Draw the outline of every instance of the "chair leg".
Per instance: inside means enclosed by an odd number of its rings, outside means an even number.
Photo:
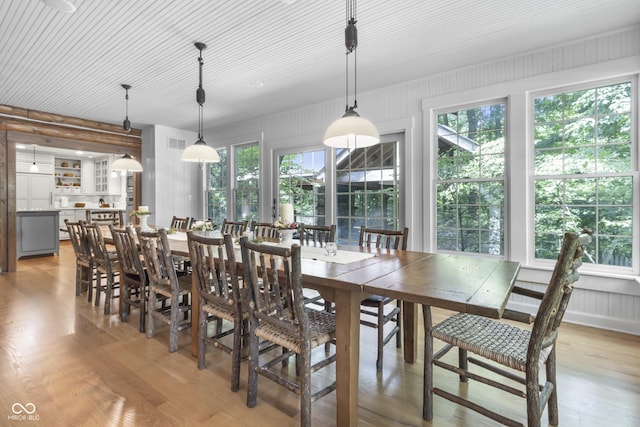
[[[232,367],[231,390],[236,393],[239,389],[240,373],[241,359],[242,339],[243,341],[242,332],[242,322],[236,321],[234,324],[234,331],[232,357]]]
[[[402,307],[401,308],[402,302],[399,300],[396,301],[398,312],[396,315],[396,324],[398,328],[398,332],[396,334],[396,346],[397,348],[401,348],[402,340]]]
[[[297,359],[300,359],[301,370],[300,377],[300,388],[301,416],[301,426],[311,426],[311,405],[312,401],[311,396],[311,372],[310,351],[310,347],[304,344],[301,353],[297,355]]]
[[[458,348],[458,364],[459,368],[460,368],[466,372],[467,370],[468,372],[468,355],[467,350],[461,349],[463,348]],[[467,382],[468,378],[464,375],[460,375],[459,378],[460,382]]]
[[[384,310],[384,305],[381,301],[378,305],[377,310],[378,315],[377,322],[377,355],[376,368],[377,372],[382,372],[383,361],[384,339],[384,319],[385,315]]]
[[[147,318],[147,323],[146,332],[147,338],[152,338],[154,335],[154,322],[153,311],[155,311],[157,302],[156,301],[157,296],[155,292],[150,290],[149,295],[148,301]],[[164,300],[163,303],[164,306]]]
[[[120,315],[122,322],[128,322],[128,316],[130,309],[131,289],[129,285],[125,281],[121,284],[121,288],[122,308],[122,312]]]
[[[104,314],[106,315],[110,314],[111,302],[113,290],[114,282],[114,278],[113,274],[108,274],[107,272],[106,279],[107,281],[105,291],[105,301]]]
[[[559,422],[558,409],[557,390],[556,371],[556,363],[555,344],[554,344],[548,357],[546,363],[546,375],[547,381],[554,385],[548,401],[548,414],[549,424],[556,426]]]
[[[95,298],[95,302],[94,304],[96,307],[100,305],[101,294],[102,280],[102,274],[100,271],[96,270],[96,284],[95,289],[96,293]]]
[[[170,333],[169,352],[173,352],[177,351],[178,347],[178,328],[179,324],[180,308],[179,297],[172,298],[170,313]]]
[[[198,315],[199,326],[198,349],[198,369],[204,369],[206,365],[205,357],[206,353],[206,342],[207,332],[208,314],[202,308],[205,302],[203,298],[200,298],[200,309]]]
[[[94,278],[95,273],[94,269],[92,265],[88,266],[90,267],[85,267],[87,276],[87,298],[88,302],[92,302],[93,294]]]
[[[145,331],[145,321],[147,308],[146,303],[146,299],[144,291],[144,285],[140,285],[143,287],[140,290],[140,320],[139,331],[142,333],[146,332]]]
[[[250,321],[250,335],[249,333],[250,346],[249,344],[250,352],[248,367],[248,379],[247,402],[247,406],[251,408],[255,407],[257,402],[258,382],[258,375],[257,371],[259,354],[259,339],[255,334],[255,322]]]
[[[82,278],[83,266],[79,265],[81,264],[76,264],[76,280],[75,284],[76,288],[75,293],[76,291],[76,296],[80,296]]]

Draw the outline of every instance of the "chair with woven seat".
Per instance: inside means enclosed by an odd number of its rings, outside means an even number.
[[[94,280],[95,272],[95,268],[88,239],[79,222],[71,222],[67,219],[64,220],[69,235],[76,258],[76,269],[75,288],[76,296],[80,295],[83,285],[87,286],[87,298],[89,302],[92,301]]]
[[[277,239],[279,235],[277,231],[273,226],[273,224],[266,222],[259,222],[253,221],[251,224],[250,229],[253,233],[254,238],[271,239]]]
[[[300,245],[307,246],[324,247],[327,242],[335,242],[336,224],[326,225],[312,225],[300,224],[299,231],[299,237]],[[332,312],[332,302],[328,301],[324,301],[317,291],[305,289],[305,298],[306,304],[312,304],[323,307],[325,311]]]
[[[230,221],[224,218],[221,230],[221,234],[230,234],[235,237],[242,236],[246,230],[248,225],[247,221]]]
[[[101,225],[97,223],[88,224],[81,220],[79,222],[89,242],[94,265],[96,269],[95,306],[99,306],[102,291],[105,295],[104,315],[110,314],[112,300],[115,296],[115,289],[119,287],[119,267],[118,256],[115,250],[108,250],[101,231]],[[104,279],[104,284],[101,280]]]
[[[175,352],[178,348],[178,333],[191,326],[188,316],[191,306],[189,299],[191,292],[191,274],[178,274],[171,252],[165,229],[147,232],[137,228],[136,231],[140,248],[143,256],[149,282],[149,288],[147,304],[147,324],[146,328],[147,338],[152,338],[155,333],[155,319],[170,326],[169,339],[169,352]],[[158,309],[156,302],[165,298],[170,300],[170,307]]]
[[[127,322],[130,311],[130,307],[135,307],[139,309],[140,316],[139,321],[139,332],[145,332],[146,304],[146,295],[148,282],[146,274],[142,264],[141,255],[138,248],[135,232],[132,226],[128,226],[123,229],[116,228],[111,224],[109,227],[119,261],[120,275],[120,300],[121,310],[120,314],[122,322]]]
[[[388,297],[376,295],[372,295],[361,301],[361,313],[367,316],[372,316],[376,318],[375,322],[367,320],[366,316],[359,322],[366,326],[372,327],[377,329],[377,353],[376,368],[378,372],[382,371],[383,363],[384,347],[395,335],[397,348],[401,348],[401,302]],[[406,227],[401,230],[389,230],[368,228],[362,225],[360,229],[359,240],[359,246],[364,247],[370,247],[400,250],[407,250],[409,228]],[[385,325],[390,322],[395,323],[389,332],[385,334]],[[396,301],[395,307],[386,313],[385,306]]]
[[[335,390],[335,382],[311,393],[311,374],[335,361],[335,352],[328,354],[324,351],[314,353],[314,364],[311,360],[312,350],[327,343],[335,341],[335,316],[331,313],[306,308],[302,292],[301,249],[297,244],[287,247],[259,244],[249,241],[247,237],[242,237],[240,241],[245,285],[249,289],[250,305],[250,348],[247,405],[255,408],[257,401],[258,376],[261,375],[300,395],[301,414],[299,423],[303,426],[311,426],[311,402]],[[259,359],[260,339],[267,340],[283,347],[283,351],[265,353],[264,361]],[[292,355],[296,355],[295,368],[279,366]]]
[[[187,234],[193,275],[197,284],[198,295],[193,297],[199,299],[198,369],[205,369],[206,343],[221,349],[232,356],[231,383],[231,388],[234,392],[239,390],[241,354],[243,333],[248,331],[248,321],[249,315],[246,303],[246,289],[241,288],[237,273],[235,253],[232,236],[228,233],[222,237],[206,237],[197,235],[190,231]],[[208,324],[211,319],[222,320],[231,323],[232,327],[223,328],[221,324],[217,324],[212,335],[208,335]],[[228,345],[223,338],[232,335],[232,345]]]
[[[170,226],[171,229],[179,231],[185,231],[190,230],[192,225],[194,221],[194,219],[190,217],[186,217],[182,218],[181,217],[173,216]]]
[[[301,245],[323,247],[328,242],[335,242],[336,224],[328,225],[314,225],[300,224],[299,232]]]
[[[531,330],[479,316],[466,313],[455,314],[429,330],[430,312],[427,307],[423,308],[425,319],[425,378],[423,418],[428,419],[432,417],[431,397],[435,394],[480,413],[502,424],[512,426],[525,426],[523,422],[508,418],[497,411],[491,410],[460,396],[433,386],[433,366],[437,366],[458,374],[461,382],[466,382],[469,378],[526,399],[527,415],[527,426],[539,427],[544,409],[548,405],[548,418],[551,425],[558,425],[558,413],[555,348],[559,326],[569,301],[574,283],[579,277],[578,268],[582,263],[582,258],[591,239],[589,234],[566,233],[563,238],[561,250],[545,293],[517,287],[512,291],[541,301],[534,319],[527,313],[505,311],[503,317],[528,323],[533,320],[533,326]],[[469,364],[474,364],[524,386],[518,387],[499,382],[494,376],[488,378],[481,375],[480,371],[470,372]],[[446,362],[441,358],[454,347],[458,348],[458,367]],[[433,345],[432,338],[444,341],[446,345],[431,356]],[[546,377],[544,384],[539,383],[539,372],[544,366]],[[469,357],[468,352],[474,353],[482,358]],[[472,394],[469,387],[465,395]]]

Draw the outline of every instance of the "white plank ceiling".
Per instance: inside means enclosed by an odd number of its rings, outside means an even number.
[[[71,15],[52,9],[39,0],[0,0],[0,104],[119,124],[124,117],[124,91],[119,84],[131,84],[129,115],[134,127],[157,124],[196,131],[198,118],[195,97],[198,75],[196,40],[209,45],[204,52],[205,129],[344,96],[345,66],[344,46],[345,8],[344,0],[298,0],[291,4],[278,0],[70,0],[78,9]],[[640,21],[640,0],[358,0],[358,88],[360,92],[590,37],[637,25]]]

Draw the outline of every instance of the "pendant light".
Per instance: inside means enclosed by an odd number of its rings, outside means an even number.
[[[143,168],[141,164],[130,156],[127,151],[125,151],[125,155],[112,163],[112,170],[117,171],[123,171],[123,173],[130,172],[142,172]],[[123,128],[126,133],[125,150],[127,150],[126,145],[131,128],[131,123],[128,117],[128,99],[129,101],[128,91],[132,86],[123,83],[121,86],[125,89],[126,118],[123,122]]]
[[[207,145],[203,138],[203,107],[205,100],[205,91],[202,86],[202,71],[203,67],[202,50],[207,48],[206,44],[197,42],[196,41],[195,46],[200,52],[198,59],[199,65],[199,85],[196,94],[196,100],[199,106],[198,131],[198,140],[192,145],[184,149],[181,156],[181,160],[190,162],[209,163],[220,162],[220,157],[215,149]]]
[[[29,171],[33,173],[38,172],[39,172],[39,169],[36,163],[35,143],[33,146],[33,162],[31,166],[30,167]]]
[[[346,13],[347,25],[345,29],[346,63],[346,106],[344,115],[339,119],[333,122],[327,129],[324,136],[324,144],[331,147],[340,148],[360,148],[370,146],[377,144],[380,140],[378,131],[373,123],[362,117],[354,110],[358,107],[357,102],[357,48],[358,42],[357,38],[356,17],[356,0],[346,0]],[[353,53],[354,61],[354,101],[353,106],[349,106],[349,57]]]

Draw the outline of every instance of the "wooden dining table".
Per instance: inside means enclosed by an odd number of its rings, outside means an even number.
[[[414,363],[417,357],[418,305],[422,305],[428,331],[431,327],[430,306],[494,318],[501,318],[519,270],[519,263],[492,258],[451,254],[443,254],[387,249],[363,248],[356,246],[339,246],[334,263],[326,258],[305,256],[303,246],[302,269],[303,286],[319,291],[323,298],[334,302],[336,319],[336,426],[358,426],[358,414],[359,343],[360,337],[360,301],[373,293],[403,301],[404,360],[408,363]],[[169,235],[172,253],[176,255],[189,256],[188,244],[184,236]],[[192,354],[197,357],[198,317],[192,315]],[[348,252],[371,254],[368,258],[344,263],[344,257]],[[425,342],[425,363],[431,363],[432,341],[428,336]],[[192,298],[192,309],[194,313],[198,311],[198,298]],[[427,411],[431,411],[431,393],[428,393]],[[237,260],[242,262],[238,249]],[[194,296],[197,290],[194,282]]]
[[[303,245],[302,266],[303,286],[319,291],[323,298],[334,302],[336,319],[336,425],[341,426],[358,426],[358,392],[360,324],[360,301],[372,294],[386,296],[403,301],[403,316],[404,358],[407,363],[414,363],[417,357],[418,305],[422,305],[430,329],[430,306],[500,319],[519,271],[519,263],[510,261],[453,254],[439,254],[388,249],[364,248],[356,246],[339,246],[336,260],[347,252],[368,253],[375,256],[347,263],[327,261],[327,258],[305,256]],[[170,243],[173,254],[189,256],[187,241],[171,239]],[[198,327],[197,316],[192,317],[192,355],[197,356]],[[425,363],[430,363],[431,352],[428,348],[427,353]],[[241,260],[238,250],[237,259]],[[197,313],[195,305],[192,310]]]

